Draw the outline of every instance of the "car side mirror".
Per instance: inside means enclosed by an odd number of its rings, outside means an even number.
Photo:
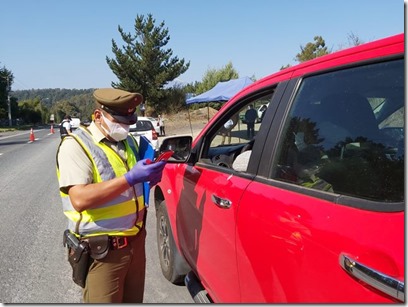
[[[175,137],[169,137],[163,140],[159,150],[159,154],[167,150],[171,150],[174,151],[173,155],[169,158],[168,163],[183,163],[187,162],[190,156],[191,152],[192,144],[192,140],[193,140],[191,136],[177,136]]]

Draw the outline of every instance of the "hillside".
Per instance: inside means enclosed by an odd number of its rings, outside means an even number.
[[[55,103],[62,100],[70,100],[76,96],[85,95],[83,94],[88,94],[90,99],[92,99],[92,94],[95,89],[63,89],[58,88],[54,89],[41,89],[19,90],[14,91],[10,94],[14,97],[19,101],[27,100],[31,100],[36,98],[40,98],[41,102],[48,107],[52,106]]]

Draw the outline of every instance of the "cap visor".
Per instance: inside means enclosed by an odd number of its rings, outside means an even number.
[[[112,117],[118,122],[124,124],[131,125],[136,123],[137,121],[137,116],[138,115],[134,114],[127,116],[113,115],[111,114]]]

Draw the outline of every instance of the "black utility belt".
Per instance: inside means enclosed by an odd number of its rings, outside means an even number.
[[[110,236],[106,234],[104,235],[99,235],[82,238],[78,238],[72,233],[67,229],[64,234],[64,245],[67,245],[75,250],[81,250],[86,249],[89,253],[92,258],[98,260],[104,258],[107,254],[109,250],[115,250],[122,249],[128,246],[130,242],[136,238],[140,232],[133,236]]]
[[[104,251],[107,249],[116,250],[124,248],[137,237],[137,235],[131,236],[115,236],[101,235],[97,235],[99,236],[94,236],[86,238],[82,238],[80,241],[86,242],[89,244],[91,251],[91,256],[99,251]],[[96,260],[97,258],[92,257]]]
[[[118,236],[100,235],[79,239],[67,229],[64,231],[63,244],[68,247],[68,260],[73,270],[72,278],[75,283],[84,288],[86,283],[86,279],[90,266],[94,259],[97,260],[104,259],[110,250],[116,250],[124,248],[138,236]]]
[[[107,254],[109,250],[117,250],[122,249],[128,246],[130,242],[132,242],[137,236],[137,234],[133,236],[118,236],[100,235],[83,238],[79,241],[88,243],[90,251],[90,256],[94,259],[98,260],[104,258]]]

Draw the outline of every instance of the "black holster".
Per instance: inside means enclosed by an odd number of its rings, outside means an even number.
[[[91,264],[92,260],[89,255],[89,252],[85,249],[81,251],[74,251],[71,247],[68,250],[68,260],[73,270],[72,274],[72,278],[75,283],[83,288],[85,287],[87,275]]]
[[[91,264],[93,260],[90,256],[90,251],[88,242],[81,241],[77,238],[71,233],[67,229],[64,233],[64,240],[63,238],[64,246],[68,245],[68,260],[73,270],[72,274],[72,278],[75,283],[83,288],[85,287],[87,275]]]

